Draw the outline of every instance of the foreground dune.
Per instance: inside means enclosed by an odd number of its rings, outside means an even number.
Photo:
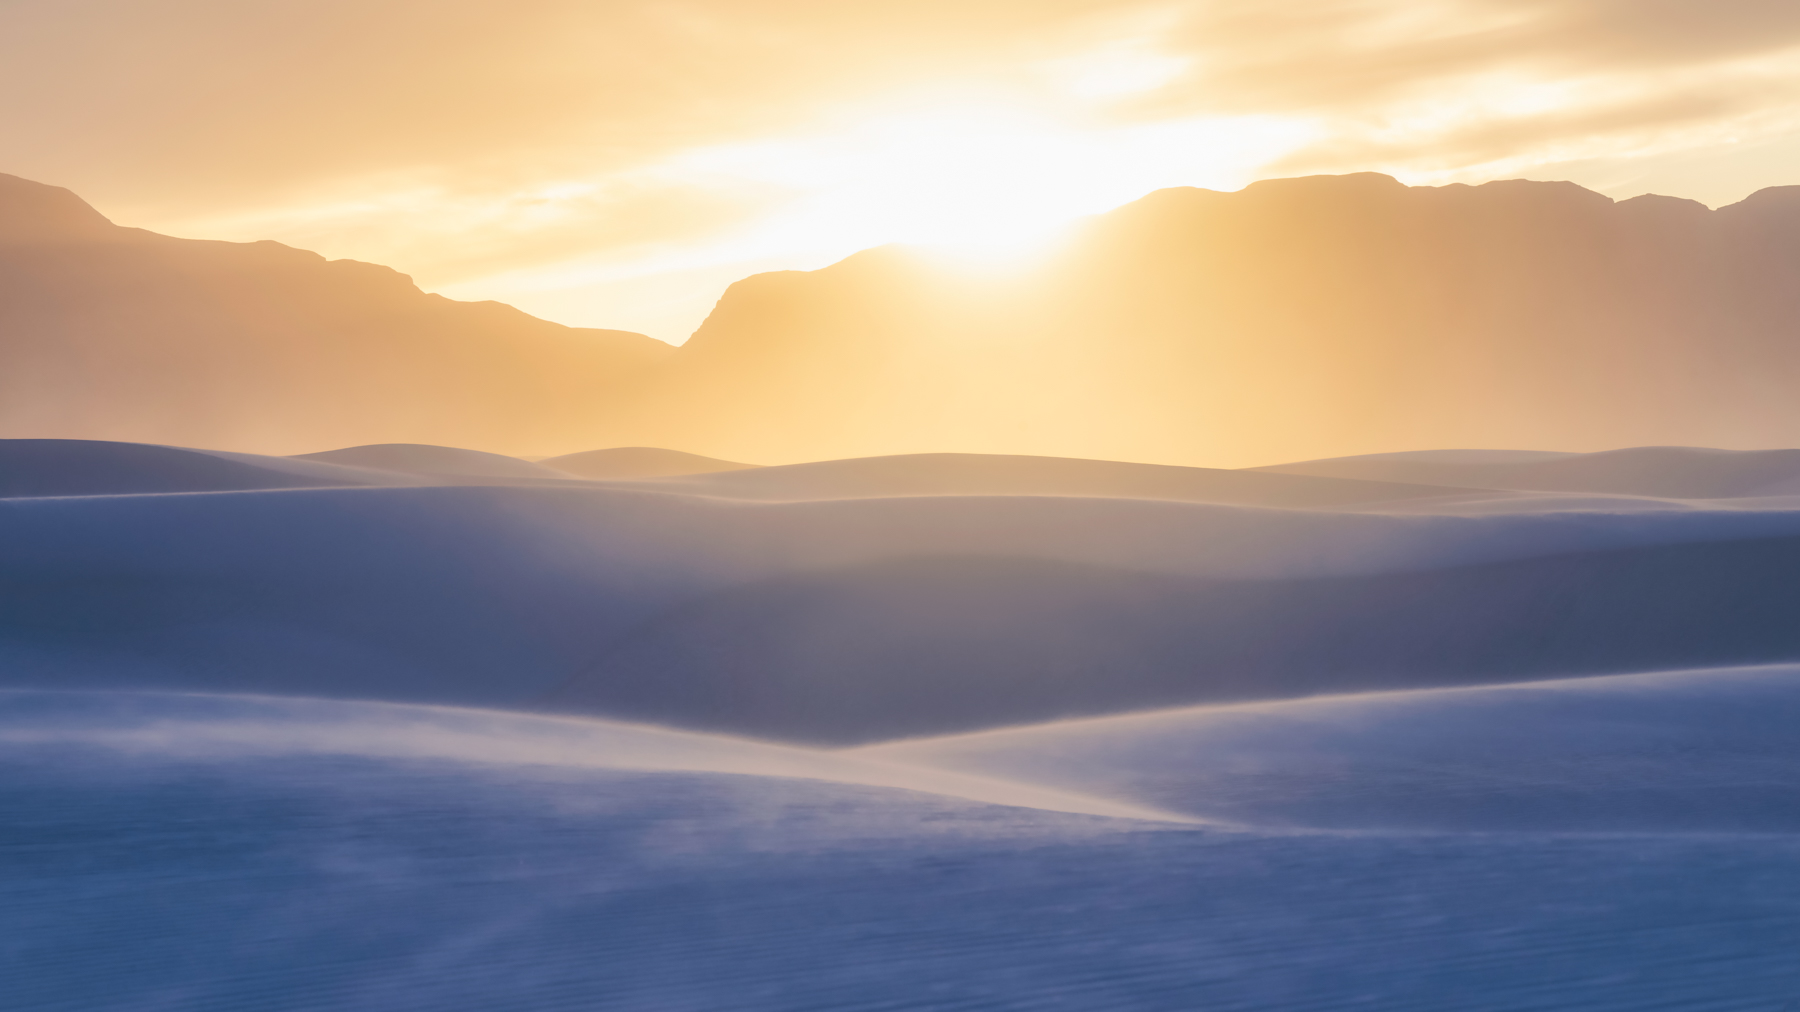
[[[310,699],[131,692],[83,693],[1,690],[0,746],[98,749],[168,760],[228,763],[297,756],[350,756],[381,760],[544,765],[577,770],[714,773],[815,780],[935,794],[1004,805],[1126,818],[1183,819],[1174,813],[1016,782],[958,774],[927,765],[908,764],[609,721],[575,720],[490,711]]]
[[[1468,689],[1439,689],[1164,711],[889,744],[850,751],[849,755],[986,774],[1143,804],[1213,822],[1317,829],[1638,832],[1800,832],[1800,800],[1790,776],[1800,765],[1800,743],[1791,731],[1800,719],[1800,665],[1626,675]]]
[[[733,1010],[964,1008],[1444,1009],[1446,995],[1477,995],[1476,1009],[1751,1009],[1792,987],[1800,924],[1793,804],[1784,791],[1793,751],[1771,727],[1793,719],[1789,671],[1690,676],[1578,693],[1548,688],[1515,700],[1423,693],[1380,700],[1286,704],[1248,719],[1194,712],[1138,716],[1139,733],[1116,733],[1097,722],[906,746],[913,760],[1018,767],[1037,780],[1078,780],[1284,826],[1356,821],[1361,833],[1291,832],[1079,814],[932,792],[960,775],[900,764],[902,747],[834,755],[596,722],[357,703],[103,693],[0,694],[0,798],[9,818],[0,846],[0,934],[9,939],[8,1006],[21,1009],[254,1008],[264,1010],[708,1009]],[[1475,719],[1484,707],[1495,720],[1528,718],[1547,727],[1547,745]]]

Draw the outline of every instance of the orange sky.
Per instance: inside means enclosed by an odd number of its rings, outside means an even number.
[[[1573,180],[1619,198],[1652,191],[1725,204],[1763,186],[1800,182],[1800,3],[1789,0],[1246,0],[1140,3],[1087,0],[585,0],[163,0],[5,0],[0,3],[0,75],[8,98],[0,170],[74,188],[116,221],[192,238],[276,239],[327,254],[388,264],[455,299],[500,299],[550,319],[684,340],[728,282],[762,269],[819,267],[857,249],[897,240],[1027,249],[1059,221],[1112,207],[1158,187],[1189,184],[1231,189],[1258,177],[1376,169],[1413,184],[1515,177]]]

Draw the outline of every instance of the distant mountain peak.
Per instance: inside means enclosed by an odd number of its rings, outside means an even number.
[[[1265,193],[1279,191],[1304,189],[1316,192],[1328,191],[1335,194],[1350,191],[1376,192],[1383,191],[1401,191],[1409,188],[1393,177],[1379,172],[1368,171],[1343,174],[1323,174],[1262,180],[1252,183],[1245,187],[1243,192]]]
[[[1618,201],[1619,206],[1633,210],[1648,209],[1665,213],[1684,213],[1701,214],[1710,213],[1710,209],[1700,201],[1657,194],[1648,193]]]
[[[0,243],[8,244],[77,241],[112,238],[123,231],[70,190],[0,172]]]
[[[1737,203],[1728,207],[1761,213],[1774,212],[1787,212],[1800,210],[1800,185],[1785,185],[1764,188],[1756,191]]]
[[[10,437],[130,439],[135,442],[290,450],[369,443],[476,444],[497,449],[567,449],[594,441],[609,401],[673,348],[630,332],[568,328],[499,303],[463,303],[424,293],[405,275],[386,266],[325,257],[273,241],[235,242],[179,238],[115,225],[69,190],[0,174],[0,433]]]

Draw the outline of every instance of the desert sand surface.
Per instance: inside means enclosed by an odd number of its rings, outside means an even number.
[[[1503,451],[1422,451],[1369,455],[1310,461],[1259,468],[1267,472],[1437,484],[1465,484],[1488,488],[1535,491],[1606,493],[1684,499],[1717,499],[1788,495],[1800,492],[1800,450],[1737,451],[1674,446],[1642,447],[1592,453],[1526,453]]]
[[[497,1008],[1035,1008],[1076,995],[1086,1008],[1340,1008],[1351,991],[1395,1009],[1438,1009],[1445,993],[1481,993],[1490,1008],[1735,1008],[1800,982],[1795,720],[1800,718],[1800,507],[1783,495],[1785,456],[1656,448],[1605,455],[1453,452],[1242,471],[1009,455],[903,455],[731,470],[678,451],[597,450],[604,478],[455,446],[380,443],[283,458],[112,441],[0,440],[0,757],[7,765],[0,926],[27,965],[22,1008]],[[1557,485],[1513,476],[1556,467]]]
[[[24,1008],[131,1009],[155,1002],[278,1010],[531,1007],[556,1009],[1031,1008],[1348,1008],[1344,994],[1369,995],[1385,1009],[1438,1010],[1446,993],[1479,995],[1478,1008],[1748,1008],[1793,986],[1800,924],[1791,770],[1792,670],[1590,679],[1599,688],[1427,693],[1121,718],[844,752],[818,752],[620,725],[430,707],[155,693],[0,692],[1,793],[9,813],[0,922],[30,972],[13,977],[9,998]],[[1107,796],[1156,796],[1187,814],[1159,816]],[[1031,788],[1044,781],[1081,782],[1092,794]],[[1546,733],[1495,725],[1483,718],[1534,720]],[[1725,745],[1696,762],[1689,748]]]
[[[993,775],[1135,801],[1210,822],[1295,829],[1479,831],[1794,833],[1800,819],[1785,773],[1800,762],[1800,745],[1790,731],[1800,712],[1800,666],[1765,666],[1644,673],[1470,688],[1385,692],[1151,712],[893,743],[852,750],[851,755]]]
[[[1800,565],[1800,510],[1771,507],[1771,501],[1629,499],[1630,509],[1531,493],[1101,462],[951,455],[880,458],[631,480],[561,479],[550,465],[444,447],[375,445],[288,459],[86,441],[9,441],[6,497],[4,684],[38,687],[240,691],[579,713],[815,745],[846,745],[1162,707],[1799,660],[1800,640],[1786,610]]]
[[[295,460],[323,461],[327,463],[436,476],[512,478],[563,478],[565,474],[557,469],[506,455],[425,444],[373,444],[293,456]]]
[[[1263,472],[1049,457],[987,454],[907,454],[725,471],[721,469],[678,483],[686,490],[730,498],[784,501],[910,496],[1027,495],[1143,499],[1293,507],[1354,505],[1451,496],[1462,489],[1334,476],[1296,476]]]

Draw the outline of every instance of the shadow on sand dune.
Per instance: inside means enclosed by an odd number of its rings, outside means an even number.
[[[1760,663],[1800,658],[1800,537],[1571,554],[1423,572],[1295,580],[1202,580],[1021,559],[913,558],[789,576],[724,590],[657,617],[596,658],[589,670],[541,699],[542,706],[820,744],[845,744],[1159,707],[1387,689],[1484,683],[1672,667]]]

